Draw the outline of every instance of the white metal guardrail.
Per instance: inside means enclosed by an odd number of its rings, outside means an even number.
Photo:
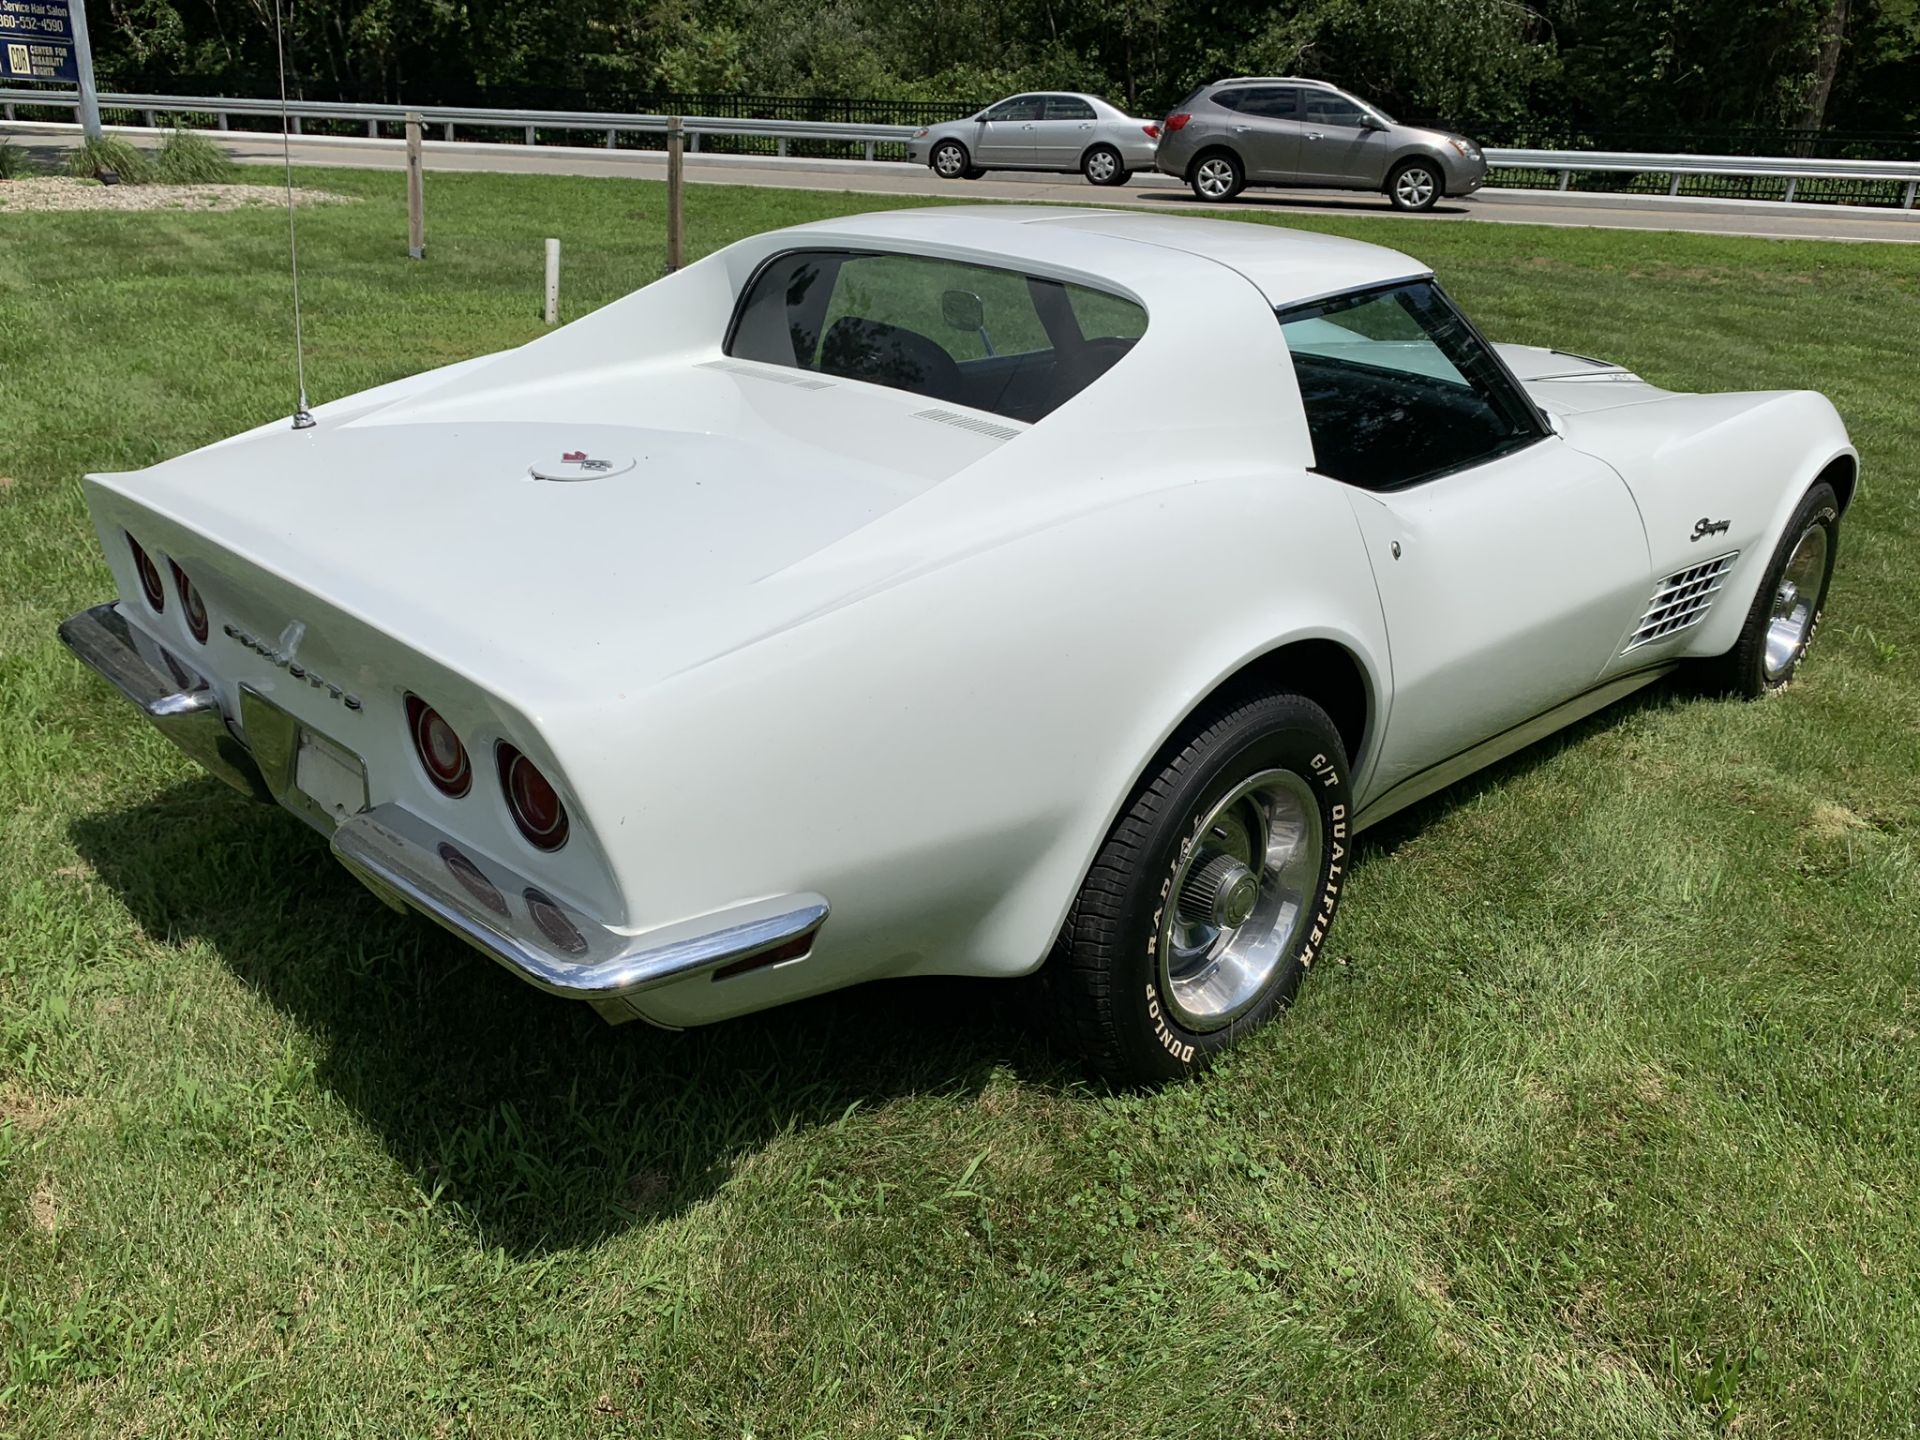
[[[1561,190],[1569,189],[1573,175],[1585,173],[1665,174],[1670,178],[1668,195],[1679,195],[1682,181],[1688,176],[1765,178],[1785,181],[1784,201],[1796,200],[1802,180],[1882,182],[1901,185],[1902,207],[1913,209],[1920,186],[1920,162],[1491,148],[1484,152],[1491,168],[1557,173]],[[287,105],[291,131],[299,134],[303,120],[348,121],[365,125],[367,136],[379,139],[383,126],[400,127],[409,113],[418,113],[426,124],[441,126],[444,139],[453,140],[455,126],[521,131],[527,144],[537,144],[539,132],[604,133],[607,148],[614,148],[621,133],[665,134],[667,115],[301,101]],[[773,139],[778,155],[786,155],[791,140],[834,141],[862,145],[867,160],[875,159],[877,145],[904,143],[915,126],[689,116],[682,118],[691,149],[698,151],[702,136],[732,136]],[[278,100],[101,93],[101,109],[140,112],[151,127],[163,116],[213,116],[218,129],[227,130],[230,116],[279,118]],[[0,87],[0,114],[13,121],[17,106],[78,107],[76,91]]]

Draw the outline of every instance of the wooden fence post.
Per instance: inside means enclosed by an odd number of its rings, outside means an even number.
[[[558,323],[559,307],[559,279],[561,244],[558,238],[548,238],[545,242],[546,270],[545,275],[545,323],[552,327]]]
[[[683,170],[684,124],[682,117],[675,115],[668,118],[667,145],[668,172],[667,231],[667,273],[674,273],[681,267],[683,256]]]
[[[408,112],[405,119],[406,131],[408,223],[408,255],[417,260],[424,258],[424,197],[422,116],[417,112]]]

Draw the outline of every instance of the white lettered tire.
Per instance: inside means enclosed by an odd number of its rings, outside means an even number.
[[[1189,1075],[1286,1006],[1326,941],[1347,875],[1352,830],[1348,762],[1338,731],[1320,706],[1297,694],[1275,693],[1240,699],[1205,712],[1157,759],[1098,853],[1047,967],[1046,981],[1062,1036],[1107,1078],[1122,1085],[1155,1084]]]

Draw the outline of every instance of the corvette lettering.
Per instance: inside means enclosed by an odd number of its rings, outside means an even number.
[[[324,690],[350,711],[358,712],[363,708],[360,698],[346,691],[340,686],[316,674],[290,656],[262,642],[231,624],[225,624],[222,630],[227,636],[287,672],[291,678],[305,681],[314,688]]]

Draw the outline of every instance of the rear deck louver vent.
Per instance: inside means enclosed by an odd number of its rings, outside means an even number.
[[[1730,552],[1687,568],[1668,577],[1657,587],[1647,609],[1622,652],[1626,653],[1695,625],[1703,620],[1739,552]]]
[[[833,388],[833,382],[801,372],[790,371],[738,362],[727,358],[700,363],[703,368],[711,368],[751,378],[805,390],[821,390]]]
[[[914,412],[914,418],[945,424],[1002,440],[1014,438],[1023,432],[1021,428],[938,408]]]

